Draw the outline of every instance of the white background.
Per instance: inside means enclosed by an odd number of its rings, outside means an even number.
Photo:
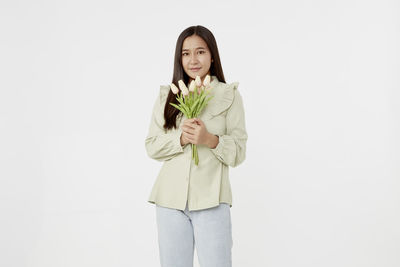
[[[396,267],[400,266],[400,77],[400,3],[396,1],[296,1],[145,1],[2,1],[0,9],[0,266],[14,267],[159,266],[155,208],[147,199],[161,164],[147,156],[144,145],[152,108],[161,84],[169,84],[172,78],[174,50],[178,35],[187,27],[200,24],[210,29],[216,38],[227,83],[238,81],[245,107],[248,136],[247,161],[231,171],[232,196],[233,266],[315,267]]]

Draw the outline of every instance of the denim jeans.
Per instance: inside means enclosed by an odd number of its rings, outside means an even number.
[[[201,267],[232,267],[232,261],[231,251],[233,244],[230,205],[226,203],[220,203],[218,206],[201,210],[188,211],[187,203],[184,211],[160,206],[156,204],[156,214],[158,235],[159,251],[161,267],[193,267],[194,249],[195,246],[199,263]]]

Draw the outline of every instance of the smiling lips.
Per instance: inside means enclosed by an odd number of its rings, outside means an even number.
[[[201,69],[199,68],[192,68],[189,70],[193,71],[197,71]]]

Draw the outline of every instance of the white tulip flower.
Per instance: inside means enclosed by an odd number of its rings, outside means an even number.
[[[202,83],[201,80],[200,76],[196,76],[195,81],[197,87],[200,87]]]
[[[203,84],[206,88],[210,83],[210,79],[211,79],[210,75],[206,75],[206,76],[204,79]]]
[[[189,87],[189,91],[192,92],[194,92],[196,84],[195,86],[195,83],[193,79],[190,83]]]
[[[178,82],[180,90],[181,90],[183,95],[185,96],[189,94],[189,91],[187,87],[183,81],[181,80],[178,81]]]
[[[172,90],[173,94],[177,94],[179,91],[178,87],[173,83],[172,82],[170,86],[171,88],[171,92]]]

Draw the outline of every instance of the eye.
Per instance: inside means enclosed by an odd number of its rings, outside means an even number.
[[[189,53],[185,52],[182,54],[184,56],[188,54]]]
[[[202,50],[200,51],[198,52],[200,53],[204,53],[206,52]]]

